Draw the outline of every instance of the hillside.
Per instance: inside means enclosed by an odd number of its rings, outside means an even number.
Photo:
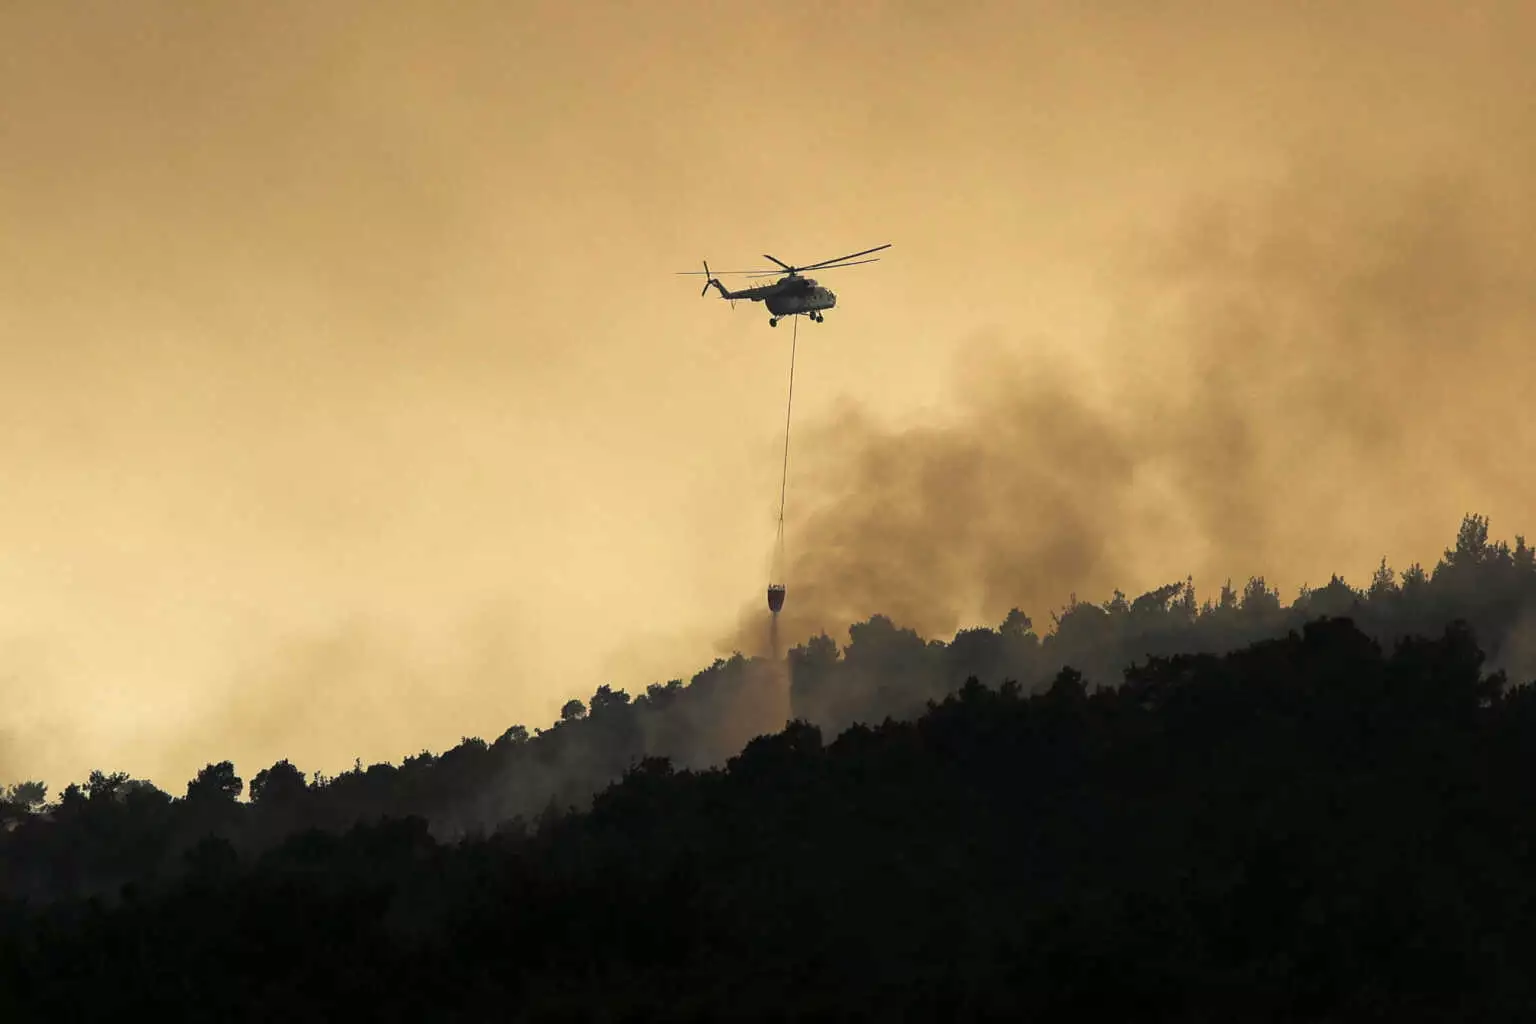
[[[1364,633],[1386,646],[1405,636],[1435,636],[1453,619],[1467,622],[1493,666],[1522,681],[1536,675],[1530,624],[1536,621],[1536,558],[1521,536],[1512,545],[1490,541],[1488,520],[1469,515],[1432,571],[1416,565],[1395,574],[1383,564],[1369,585],[1356,590],[1339,578],[1287,604],[1259,577],[1199,604],[1191,580],[1127,600],[1118,593],[1102,605],[1071,600],[1041,636],[1024,613],[1015,610],[999,628],[964,630],[948,642],[923,639],[880,616],[852,626],[846,648],[821,635],[789,652],[790,714],[784,715],[782,671],[765,661],[735,656],[682,681],[654,685],[637,698],[603,685],[587,700],[572,699],[550,728],[509,727],[491,744],[473,737],[438,756],[426,750],[393,764],[373,764],[326,779],[281,760],[245,781],[230,762],[210,764],[175,797],[124,773],[99,771],[47,803],[41,785],[14,785],[0,805],[0,893],[43,899],[115,894],[125,882],[175,877],[187,851],[204,834],[220,835],[248,858],[300,828],[340,831],[382,817],[420,816],[441,840],[477,835],[572,807],[580,808],[642,758],[665,758],[678,767],[700,769],[721,764],[754,736],[778,730],[790,716],[834,736],[853,724],[913,719],[972,677],[993,689],[1010,680],[1035,693],[1069,665],[1093,685],[1117,685],[1126,668],[1151,656],[1227,652],[1327,616],[1349,616]]]
[[[969,682],[914,721],[850,727],[830,743],[807,722],[753,741],[723,768],[692,772],[647,759],[597,797],[589,812],[547,818],[542,829],[439,844],[419,817],[358,826],[341,835],[305,831],[246,862],[224,841],[207,839],[188,856],[188,875],[160,891],[127,888],[119,905],[8,911],[0,945],[0,989],[14,1019],[90,1019],[106,1013],[231,1020],[540,1018],[608,1020],[773,1019],[823,1012],[845,1019],[971,1019],[986,1015],[1147,1020],[1501,1019],[1536,1007],[1525,963],[1536,950],[1536,827],[1528,812],[1536,737],[1536,690],[1487,673],[1470,632],[1460,626],[1385,651],[1346,620],[1324,620],[1234,653],[1151,658],[1116,687],[1092,690],[1069,669],[1039,695]]]

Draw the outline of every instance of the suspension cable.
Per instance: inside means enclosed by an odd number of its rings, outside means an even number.
[[[781,482],[781,502],[779,510],[775,565],[777,574],[781,576],[784,570],[783,562],[785,555],[784,532],[785,509],[787,492],[787,469],[789,450],[795,362],[797,348],[799,316],[793,316],[792,321],[792,347],[790,364],[782,477]],[[784,583],[781,578],[775,582]]]

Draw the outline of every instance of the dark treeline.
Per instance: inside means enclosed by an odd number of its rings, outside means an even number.
[[[913,721],[852,726],[831,742],[804,721],[752,741],[722,768],[691,771],[646,758],[582,812],[549,815],[539,827],[439,843],[419,817],[300,832],[252,857],[213,837],[191,848],[176,882],[125,888],[119,900],[0,906],[0,1018],[22,1020],[603,1020],[964,1019],[1209,1021],[1531,1019],[1536,1003],[1536,819],[1530,812],[1536,756],[1536,690],[1488,673],[1472,633],[1462,625],[1385,649],[1345,619],[1326,619],[1230,654],[1155,657],[1127,672],[1121,686],[1091,689],[1069,668],[1039,694],[970,682]]]
[[[638,698],[603,685],[586,701],[572,699],[549,729],[509,728],[491,744],[474,737],[438,756],[425,751],[400,763],[362,766],[328,779],[281,760],[244,781],[230,762],[209,764],[176,796],[125,773],[93,772],[84,784],[71,784],[50,804],[42,784],[22,783],[0,792],[0,892],[38,900],[96,895],[114,899],[123,884],[173,877],[185,869],[187,853],[206,835],[227,839],[238,856],[250,858],[297,830],[337,831],[382,818],[422,817],[439,840],[509,829],[588,801],[644,757],[663,757],[681,769],[719,766],[753,736],[778,729],[789,716],[835,735],[852,724],[913,719],[972,676],[992,688],[1010,680],[1035,693],[1068,664],[1093,684],[1115,684],[1127,667],[1150,656],[1231,651],[1263,638],[1280,636],[1317,617],[1348,616],[1370,637],[1388,645],[1401,636],[1434,636],[1451,620],[1467,621],[1496,666],[1528,679],[1527,644],[1536,630],[1536,557],[1524,541],[1491,542],[1487,518],[1469,515],[1432,571],[1416,565],[1396,574],[1383,563],[1369,583],[1357,589],[1338,578],[1287,603],[1259,577],[1198,603],[1192,581],[1176,582],[1128,601],[1120,592],[1101,605],[1072,600],[1042,633],[1017,609],[996,629],[963,630],[949,642],[927,640],[879,615],[853,626],[845,650],[823,635],[790,651],[791,714],[773,692],[784,680],[768,662],[736,656],[717,662],[687,683],[654,684]]]

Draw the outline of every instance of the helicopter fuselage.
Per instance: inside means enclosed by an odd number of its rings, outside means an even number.
[[[836,295],[822,286],[799,291],[788,291],[768,296],[763,300],[769,312],[775,316],[785,316],[800,313],[815,312],[836,307]]]
[[[783,278],[773,284],[740,290],[727,290],[719,285],[722,296],[728,299],[744,299],[755,302],[763,302],[774,317],[814,313],[835,307],[837,298],[831,290],[817,284],[816,280],[795,275]]]

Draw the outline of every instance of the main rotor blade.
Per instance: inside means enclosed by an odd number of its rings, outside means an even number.
[[[810,270],[833,269],[878,261],[879,258],[860,260],[856,258],[891,247],[892,242],[842,257],[826,260],[804,267],[794,267],[769,254],[762,254],[783,270],[761,269],[721,271],[711,271],[708,276],[717,277],[727,275],[744,275],[754,277],[779,276],[785,273],[794,274]],[[674,273],[679,276],[705,276],[705,271],[685,271]]]
[[[802,269],[809,270],[814,269],[818,270],[837,269],[845,267],[880,261],[880,258],[876,257],[871,259],[859,260],[843,263],[838,263],[820,264],[815,267]]]
[[[816,270],[841,269],[846,267],[868,263],[878,262],[881,259],[877,257],[871,259],[861,260],[857,260],[845,263],[837,263],[817,266]],[[752,277],[767,277],[782,276],[782,272],[775,271],[773,272],[764,272],[748,275]]]
[[[812,270],[821,268],[834,263],[840,263],[846,260],[851,260],[857,257],[866,255],[891,247],[892,243],[889,243],[842,257],[822,261],[799,269],[804,270]]]

